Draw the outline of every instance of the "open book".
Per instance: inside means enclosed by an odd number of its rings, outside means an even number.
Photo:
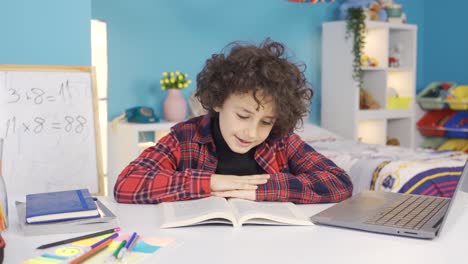
[[[166,228],[205,224],[230,224],[236,227],[242,226],[244,224],[275,225],[312,225],[311,221],[301,212],[297,206],[289,202],[257,202],[232,198],[227,200],[224,198],[211,196],[211,197],[195,200],[162,203],[158,206],[162,209],[163,215],[162,223],[160,228]]]

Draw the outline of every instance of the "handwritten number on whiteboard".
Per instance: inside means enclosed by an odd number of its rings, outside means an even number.
[[[64,87],[63,83],[61,83],[59,91],[59,96],[60,94],[65,102]]]
[[[6,125],[5,138],[7,138],[10,130],[12,134],[14,134],[16,130],[16,117],[12,117],[14,118],[11,118],[6,121]]]
[[[82,132],[84,128],[85,123],[86,125],[86,120],[85,118],[81,116],[77,116],[76,119],[76,120],[78,124],[75,128],[75,132],[78,133],[82,133]]]
[[[66,101],[66,94],[64,93],[67,93],[69,99],[71,100],[72,96],[71,95],[69,84],[69,83],[68,79],[65,84],[63,83],[60,84],[59,95],[62,96],[63,101]]]
[[[34,132],[37,133],[43,132],[42,131],[44,126],[45,120],[45,119],[40,117],[36,117],[34,120],[34,121],[36,124],[35,129],[34,127]]]
[[[9,103],[15,103],[19,101],[21,97],[20,96],[16,90],[16,89],[9,88],[11,89],[7,90],[11,93],[9,94],[14,98],[11,100],[7,102]]]
[[[43,95],[45,94],[44,91],[38,88],[31,88],[31,92],[35,94],[36,95],[34,99],[34,103],[37,104],[42,104],[43,100]]]
[[[64,118],[66,121],[67,122],[64,129],[66,130],[64,131],[70,132],[73,128],[73,126],[74,118],[70,116],[65,116]]]

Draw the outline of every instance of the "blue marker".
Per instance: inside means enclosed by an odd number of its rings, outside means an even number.
[[[137,234],[138,233],[134,232],[126,244],[124,248],[122,248],[117,256],[117,259],[119,259],[123,258],[125,254],[126,254],[129,249],[129,248],[134,242],[136,240]]]

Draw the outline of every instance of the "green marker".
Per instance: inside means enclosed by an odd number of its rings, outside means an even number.
[[[125,245],[128,242],[125,240],[123,240],[119,245],[113,254],[113,255],[116,259],[120,251]]]

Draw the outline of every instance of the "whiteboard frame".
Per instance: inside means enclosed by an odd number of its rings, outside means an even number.
[[[105,195],[105,187],[102,156],[100,128],[99,121],[97,88],[97,84],[96,73],[95,67],[91,66],[79,66],[57,65],[39,65],[17,64],[0,64],[0,71],[35,71],[52,72],[56,71],[67,72],[87,72],[91,74],[91,85],[93,113],[94,125],[94,133],[96,145],[95,147],[96,155],[98,179],[98,186],[99,192],[92,195]]]

